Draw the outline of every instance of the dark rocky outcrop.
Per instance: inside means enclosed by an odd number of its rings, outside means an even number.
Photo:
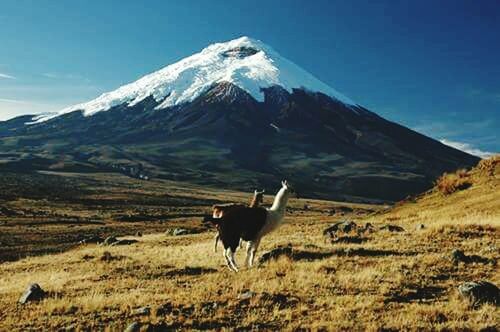
[[[473,306],[476,307],[484,303],[488,303],[493,304],[498,306],[500,303],[500,289],[495,285],[489,282],[485,281],[479,281],[477,282],[466,282],[458,286],[458,290],[461,295],[471,301]]]
[[[79,244],[87,244],[100,243],[104,242],[104,239],[102,237],[95,235],[90,236],[86,237],[79,241]]]
[[[24,304],[28,302],[39,301],[46,297],[46,292],[41,288],[39,284],[35,283],[31,284],[30,284],[26,290],[19,299],[18,303]]]
[[[492,259],[491,260],[487,258],[476,255],[466,255],[463,251],[458,249],[454,249],[451,253],[451,258],[452,262],[456,264],[461,263],[469,264],[470,263],[481,263],[486,264],[491,263],[495,265],[496,265],[496,261]]]
[[[139,332],[141,328],[141,323],[137,322],[132,322],[134,323],[129,324],[125,330],[125,332]]]
[[[132,239],[120,239],[110,244],[112,246],[130,245],[139,242],[138,240]]]
[[[333,224],[327,228],[323,231],[323,235],[333,236],[335,233],[340,232],[347,233],[356,230],[358,227],[358,225],[352,221],[341,221]]]
[[[185,235],[192,234],[196,233],[196,231],[191,229],[179,228],[176,228],[172,229],[168,229],[165,233],[166,235],[171,236],[180,236]]]
[[[391,232],[403,232],[406,230],[403,227],[395,225],[387,224],[382,226],[378,229],[383,230],[385,230]]]

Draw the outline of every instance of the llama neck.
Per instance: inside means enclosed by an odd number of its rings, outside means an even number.
[[[249,206],[250,207],[252,208],[260,206],[259,205],[258,200],[258,196],[256,195],[254,195],[252,200]]]
[[[277,194],[276,195],[273,204],[270,209],[272,211],[280,212],[284,214],[286,207],[288,199],[288,193],[287,193],[285,188],[281,188]]]
[[[274,200],[272,207],[268,209],[268,212],[265,225],[261,232],[261,236],[262,236],[274,230],[279,227],[284,217],[287,203],[288,199],[288,194],[285,188],[281,188],[277,194]]]

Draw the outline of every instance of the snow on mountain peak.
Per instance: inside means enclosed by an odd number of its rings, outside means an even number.
[[[206,91],[216,83],[229,82],[238,86],[247,92],[259,101],[263,101],[264,96],[261,88],[278,85],[291,92],[293,88],[300,88],[315,92],[321,92],[349,105],[356,105],[353,101],[336,91],[290,61],[284,58],[271,48],[260,41],[245,36],[223,43],[216,43],[206,47],[202,51],[145,76],[136,81],[104,94],[89,102],[68,107],[58,112],[37,117],[32,123],[40,123],[69,112],[81,110],[86,117],[101,111],[105,111],[114,106],[126,103],[131,107],[151,95],[159,104],[156,109],[161,109],[191,101]]]

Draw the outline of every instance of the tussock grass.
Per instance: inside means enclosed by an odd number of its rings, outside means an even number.
[[[447,195],[451,194],[457,191],[466,189],[470,187],[472,183],[467,172],[464,168],[453,173],[446,173],[439,178],[436,183],[436,186],[439,191],[444,194]]]

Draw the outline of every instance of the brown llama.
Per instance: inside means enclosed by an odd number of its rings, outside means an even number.
[[[225,204],[213,205],[213,215],[212,213],[213,218],[220,218],[227,213],[233,209],[238,208],[247,207],[246,205],[235,203],[229,203]],[[251,208],[256,208],[260,206],[263,202],[265,190],[260,191],[254,190],[254,193],[250,205],[247,206]],[[218,224],[216,224],[217,233],[214,240],[214,252],[217,252],[217,248],[218,242],[220,238],[220,234]],[[240,248],[242,244],[240,241]]]
[[[272,207],[266,209],[261,207],[254,208],[244,207],[237,207],[228,211],[221,218],[214,218],[210,216],[205,217],[204,221],[214,223],[218,230],[220,238],[224,246],[224,257],[229,268],[234,271],[238,272],[238,267],[234,259],[234,255],[241,239],[247,241],[246,260],[246,265],[251,268],[257,250],[263,236],[277,229],[281,224],[285,215],[286,207],[289,197],[293,196],[297,197],[296,192],[285,179],[282,183],[282,187],[275,197]]]

